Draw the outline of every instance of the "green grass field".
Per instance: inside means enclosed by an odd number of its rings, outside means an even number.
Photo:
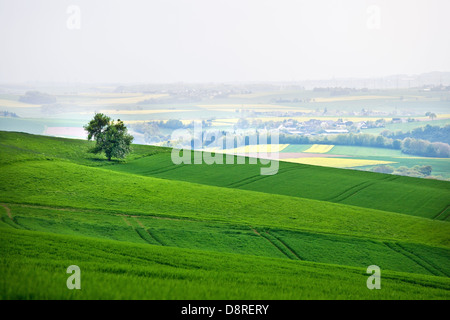
[[[127,160],[108,162],[101,156],[88,154],[89,142],[0,131],[0,269],[0,299],[450,299],[450,265],[449,182],[386,175],[367,172],[282,163],[278,175],[259,176],[260,165],[172,165],[169,149],[137,145]],[[379,265],[382,271],[382,290],[369,290],[366,286],[368,265]],[[81,267],[82,290],[67,290],[67,269],[71,264]]]
[[[368,290],[365,285],[367,277],[363,269],[316,263],[224,253],[214,253],[195,250],[153,246],[146,244],[139,244],[18,230],[2,229],[0,236],[2,241],[0,262],[2,266],[2,276],[0,280],[0,298],[5,299],[209,299],[369,299],[448,299],[449,278],[390,271],[384,271],[382,290]],[[67,278],[66,267],[76,262],[82,271],[81,290],[68,290],[65,285]]]
[[[312,166],[281,162],[277,175],[265,176],[260,175],[260,165],[254,165],[177,165],[172,164],[168,152],[138,159],[119,166],[113,165],[104,168],[109,170],[137,174],[137,175],[184,181],[223,187],[246,190],[333,202],[343,203],[368,208],[378,209],[432,218],[436,216],[447,207],[450,191],[448,182],[378,174],[373,173]],[[377,200],[384,194],[383,201]],[[439,219],[445,219],[447,216],[439,216]]]

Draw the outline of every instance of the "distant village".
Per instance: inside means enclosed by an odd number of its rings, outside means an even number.
[[[309,120],[303,121],[292,119],[286,119],[263,121],[260,119],[241,119],[235,124],[234,129],[265,129],[269,130],[274,129],[278,129],[280,133],[295,135],[311,136],[314,135],[330,135],[350,133],[361,133],[364,129],[379,128],[384,128],[386,124],[391,123],[413,122],[418,120],[411,118],[407,118],[393,117],[389,120],[385,117],[380,119],[355,121],[344,120],[346,118],[340,118],[332,120],[310,118]]]

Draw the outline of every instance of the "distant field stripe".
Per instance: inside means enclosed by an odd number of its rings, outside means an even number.
[[[326,153],[330,151],[334,146],[335,145],[324,145],[314,144],[313,146],[303,152],[308,153]]]
[[[258,144],[254,145],[249,145],[231,149],[226,149],[222,151],[226,154],[242,154],[249,155],[254,154],[256,155],[260,153],[267,153],[280,152],[284,149],[290,145],[287,144]]]

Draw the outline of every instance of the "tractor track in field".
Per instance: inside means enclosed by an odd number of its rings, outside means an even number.
[[[14,221],[12,217],[11,211],[9,207],[5,204],[1,203],[3,204],[0,204],[3,208],[5,208],[7,214],[11,221]]]
[[[152,234],[148,228],[146,229],[145,230],[150,237],[155,240],[158,244],[162,246],[166,246],[166,244],[165,244],[158,238],[153,234]]]
[[[5,210],[9,219],[11,220],[12,224],[9,224],[10,226],[15,228],[18,229],[23,229],[28,230],[30,229],[20,224],[19,223],[16,218],[17,217],[12,217],[11,209],[5,204],[3,203],[0,204],[4,209],[5,207]]]
[[[259,232],[255,229],[251,227],[250,227],[253,232],[257,235],[263,238],[268,241],[268,242],[285,256],[289,259],[294,260],[294,259],[284,252],[280,246],[275,243],[267,236]],[[288,251],[292,253],[292,255],[298,259],[298,260],[302,260],[296,253],[287,246],[284,242],[280,240],[276,237],[266,231],[267,235],[274,237],[276,240],[280,242],[280,244],[284,246]]]
[[[289,259],[291,259],[291,257],[290,257],[278,246],[267,237],[258,232],[256,229],[251,228],[255,234],[256,234],[267,241],[280,252]]]
[[[156,242],[157,242],[159,245],[164,246],[166,245],[159,239],[154,235],[151,233],[149,229],[145,227],[137,217],[134,217],[134,218],[140,227]]]
[[[181,164],[177,165],[173,165],[157,169],[153,171],[148,172],[149,175],[155,175],[168,172],[171,171],[181,168],[185,166],[184,164]]]
[[[271,235],[268,231],[265,233],[269,234],[276,239],[285,247],[299,260],[303,260],[294,250],[278,237],[272,234]]]
[[[147,239],[146,238],[141,232],[128,221],[126,216],[122,216],[123,219],[125,223],[135,231],[142,240],[149,244],[153,244],[152,242]],[[141,229],[143,229],[142,227]]]
[[[131,227],[132,227],[131,223],[127,220],[125,216],[122,216],[122,218],[127,225]]]
[[[431,274],[435,276],[442,276],[442,271],[441,271],[437,268],[426,261],[425,261],[420,257],[403,248],[403,247],[396,243],[394,243],[384,242],[384,243],[389,249],[402,255],[416,264],[420,266]]]
[[[137,217],[138,216],[120,215],[126,224],[128,226],[132,228],[138,235],[142,240],[151,245],[158,245],[165,246],[165,244],[150,232],[149,229],[145,228],[145,227]],[[136,227],[126,218],[134,218],[134,219],[139,226],[140,227]],[[147,238],[149,237],[150,239]]]
[[[140,231],[140,229],[134,228],[133,228],[134,230],[139,236],[142,240],[151,245],[154,245],[154,243],[153,243],[147,239],[146,238],[145,233],[143,235]],[[145,232],[145,230],[143,231]]]
[[[375,183],[376,182],[362,182],[362,183],[355,185],[352,187],[346,190],[340,194],[332,198],[326,200],[326,201],[335,202],[340,202],[347,199],[352,196],[361,191],[369,187]]]
[[[232,183],[224,187],[231,188],[238,188],[245,185],[251,184],[251,183],[259,181],[266,178],[271,177],[271,175],[264,175],[258,174],[260,175],[254,175]],[[281,170],[277,173],[278,175],[289,172],[293,170],[305,169],[302,167],[292,167],[294,168],[289,168],[285,170]]]
[[[270,176],[254,175],[256,176],[252,176],[248,177],[236,182],[234,182],[226,186],[228,188],[236,188],[240,187],[244,185],[247,185],[254,182],[259,181],[268,177]]]
[[[337,195],[331,198],[325,200],[325,201],[334,202],[340,202],[345,200],[365,189],[377,183],[377,181],[366,181],[361,183],[360,183],[349,188]]]
[[[399,243],[397,243],[397,246],[406,252],[407,252],[415,257],[424,263],[428,265],[434,269],[441,273],[447,277],[449,277],[449,274],[444,270],[440,267],[424,258],[419,256],[413,252],[409,249],[406,248]]]
[[[450,208],[450,205],[447,205],[438,215],[433,218],[433,219],[437,219],[443,214]],[[440,220],[444,220],[449,216],[445,217],[442,219]]]
[[[399,178],[398,176],[390,176],[388,177],[374,181],[366,181],[353,186],[349,188],[337,195],[331,198],[325,200],[325,201],[334,202],[341,202],[351,197],[365,189],[374,185],[381,182],[390,182],[395,180]]]
[[[11,203],[11,204],[22,207],[30,208],[43,209],[61,211],[81,213],[85,213],[85,212],[89,213],[96,212],[96,209],[69,208],[65,207],[48,206],[36,205],[17,203]],[[160,219],[166,220],[183,221],[187,220],[197,222],[198,220],[186,218],[176,218],[160,216],[153,215],[147,214],[143,215],[114,213],[111,214],[122,217],[131,217],[133,218],[142,217]],[[11,215],[10,208],[5,204],[0,204],[2,206],[5,208],[11,220],[13,220]],[[108,213],[102,212],[103,215]]]

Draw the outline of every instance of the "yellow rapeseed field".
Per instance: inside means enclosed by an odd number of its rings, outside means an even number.
[[[369,160],[362,159],[344,158],[315,157],[308,158],[293,158],[281,160],[283,161],[303,164],[323,166],[328,167],[345,168],[374,165],[387,164],[396,163],[391,161]]]
[[[240,154],[259,153],[276,152],[280,152],[290,144],[261,144],[259,145],[251,145],[240,147],[233,149],[228,149],[224,150],[224,152],[229,153]]]
[[[324,145],[314,144],[313,146],[303,152],[310,153],[326,153],[330,151],[334,146],[335,145]]]
[[[42,106],[38,104],[32,104],[24,103],[19,101],[3,99],[0,99],[0,107],[20,108],[36,108]]]
[[[79,105],[90,105],[94,106],[101,105],[127,104],[133,104],[141,102],[148,99],[155,99],[163,97],[168,96],[168,94],[140,94],[142,95],[129,96],[125,96],[125,97],[121,95],[116,97],[112,96],[99,96],[92,100],[90,100]]]

